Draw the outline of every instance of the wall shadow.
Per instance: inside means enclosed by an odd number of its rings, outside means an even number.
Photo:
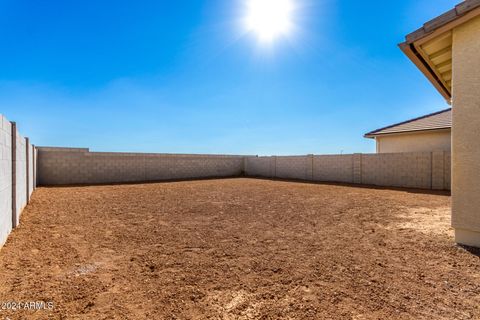
[[[480,248],[471,247],[469,246],[457,244],[459,245],[457,246],[463,249],[473,255],[479,258],[480,258]]]
[[[294,179],[272,178],[253,176],[237,175],[239,176],[221,177],[191,178],[180,179],[140,181],[130,182],[108,183],[86,184],[49,185],[39,185],[39,187],[48,188],[59,188],[78,187],[101,186],[136,185],[143,184],[173,183],[178,182],[198,181],[219,180],[244,178],[261,180],[276,181],[317,185],[323,185],[340,186],[356,188],[360,188],[378,190],[391,190],[411,193],[420,194],[425,194],[445,196],[451,196],[451,192],[446,190],[434,190],[410,188],[380,186],[348,183],[333,182],[315,181]]]
[[[164,184],[171,183],[179,182],[198,181],[219,180],[223,180],[243,178],[250,178],[243,176],[235,176],[225,177],[220,176],[216,177],[194,178],[177,179],[159,180],[138,181],[124,182],[119,182],[99,183],[77,184],[72,184],[50,185],[38,185],[38,187],[45,188],[61,188],[80,187],[103,186],[113,186],[130,185],[153,184],[166,183]]]
[[[440,190],[420,189],[416,188],[396,187],[381,186],[361,184],[357,184],[336,182],[319,181],[303,180],[295,179],[273,178],[257,177],[253,176],[249,176],[245,178],[247,178],[263,180],[276,181],[311,184],[318,185],[323,185],[342,186],[346,187],[359,188],[379,190],[389,190],[420,194],[427,194],[445,196],[451,196],[451,191],[445,190]]]

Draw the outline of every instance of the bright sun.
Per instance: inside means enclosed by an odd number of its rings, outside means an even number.
[[[246,26],[248,31],[255,33],[261,42],[271,42],[279,37],[288,35],[293,26],[292,16],[293,12],[293,0],[247,0],[247,9]]]

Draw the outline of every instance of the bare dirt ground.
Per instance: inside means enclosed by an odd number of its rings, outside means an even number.
[[[343,186],[246,179],[230,179],[135,185],[55,188],[39,188],[22,217],[21,226],[14,231],[0,253],[0,301],[42,301],[55,303],[52,310],[1,310],[0,319],[203,319],[480,319],[480,252],[454,246],[449,224],[450,197],[445,193],[428,194],[413,190],[386,190]]]

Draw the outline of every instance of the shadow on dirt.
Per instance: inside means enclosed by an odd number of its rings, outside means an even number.
[[[53,185],[39,185],[39,187],[52,188],[86,187],[91,186],[127,185],[149,184],[164,183],[186,182],[191,181],[218,180],[223,180],[243,178],[264,180],[303,183],[338,186],[345,186],[357,188],[361,188],[383,190],[390,190],[401,191],[411,193],[450,196],[452,192],[445,190],[438,190],[420,189],[396,187],[390,187],[370,185],[345,183],[304,180],[290,179],[249,176],[233,176],[231,177],[216,177],[192,178],[150,181],[138,181],[114,183],[77,184]]]
[[[464,245],[458,245],[458,246],[471,254],[480,258],[480,248],[477,248]]]
[[[401,191],[410,193],[423,194],[428,194],[444,196],[451,196],[451,192],[447,190],[438,190],[422,189],[399,187],[395,187],[381,186],[361,184],[357,184],[336,182],[315,181],[277,178],[251,177],[245,177],[247,178],[265,180],[275,181],[292,182],[312,184],[328,185],[337,186],[344,186],[349,187],[370,189],[383,190],[388,190]]]

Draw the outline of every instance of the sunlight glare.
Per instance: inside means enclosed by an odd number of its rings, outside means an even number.
[[[248,31],[255,33],[260,41],[269,43],[281,36],[285,36],[289,34],[293,26],[292,16],[293,12],[293,5],[292,0],[247,0],[247,9],[246,26]]]

